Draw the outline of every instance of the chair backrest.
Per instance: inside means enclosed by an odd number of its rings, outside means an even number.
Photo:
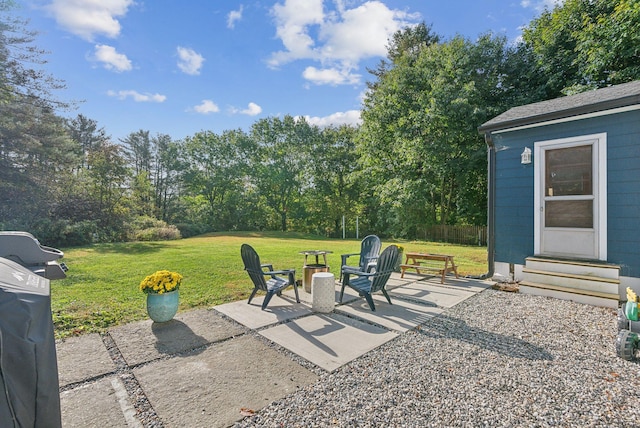
[[[373,259],[377,258],[380,252],[381,245],[381,241],[379,237],[375,235],[368,235],[361,241],[360,260],[359,265],[361,270],[365,271],[369,262]]]
[[[264,276],[259,257],[256,251],[249,244],[242,244],[241,249],[241,256],[244,264],[244,268],[248,273],[255,287],[259,288],[260,290],[267,291],[267,285]]]
[[[398,247],[394,245],[390,245],[379,256],[375,273],[372,277],[371,289],[371,293],[381,290],[386,284],[391,274],[394,270],[399,256],[399,252]]]

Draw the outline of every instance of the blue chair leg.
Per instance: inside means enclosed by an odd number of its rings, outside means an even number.
[[[257,286],[256,288],[255,286],[254,289],[251,294],[248,300],[248,303],[249,305],[256,294],[258,290]]]
[[[387,292],[383,287],[382,291],[387,300],[390,305],[392,304],[390,297],[387,293]]]
[[[266,295],[262,304],[262,310],[264,310],[267,306],[271,299],[274,293],[273,291],[268,291]]]
[[[298,288],[296,284],[295,285],[295,281],[293,285],[293,286],[296,298],[296,302],[299,303],[300,303],[299,295],[298,292]]]
[[[370,307],[372,311],[375,311],[375,306],[372,297],[370,293],[363,293],[366,300]]]
[[[295,279],[295,274],[294,272],[290,272],[289,275],[289,284],[292,285],[293,288],[295,293],[297,303],[301,303],[300,302],[298,291],[298,288]]]

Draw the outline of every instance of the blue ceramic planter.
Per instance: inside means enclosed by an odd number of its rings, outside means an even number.
[[[161,294],[155,294],[151,293],[147,294],[147,312],[150,318],[155,322],[166,322],[171,320],[177,312],[179,303],[179,290],[174,291]]]

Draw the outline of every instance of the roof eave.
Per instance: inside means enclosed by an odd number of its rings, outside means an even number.
[[[481,134],[491,133],[496,131],[523,126],[532,125],[545,122],[602,111],[638,104],[640,104],[640,93],[628,96],[619,98],[580,106],[567,109],[559,110],[548,113],[510,120],[479,126],[477,131]]]

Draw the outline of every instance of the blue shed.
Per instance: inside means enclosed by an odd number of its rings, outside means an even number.
[[[567,299],[602,306],[617,307],[619,300],[625,300],[627,286],[640,293],[640,80],[628,83],[513,108],[481,125],[478,131],[485,136],[489,151],[489,263],[491,272],[519,281],[521,292]]]

